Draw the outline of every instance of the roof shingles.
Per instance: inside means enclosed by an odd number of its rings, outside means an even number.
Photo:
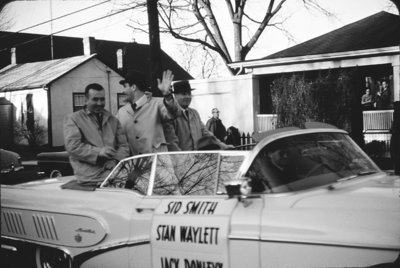
[[[339,52],[363,50],[394,46],[400,45],[400,19],[398,15],[396,15],[382,11],[370,16],[315,38],[263,58],[261,59],[271,59],[291,57],[312,55],[325,54]]]
[[[72,70],[88,60],[94,57],[95,55],[89,56],[79,56],[61,59],[46,61],[9,65],[0,70],[0,92],[12,91],[25,89],[42,88],[48,85],[52,82],[58,79],[58,78]]]

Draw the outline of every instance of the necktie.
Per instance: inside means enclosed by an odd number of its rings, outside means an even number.
[[[137,105],[138,104],[135,103],[131,104],[131,106],[134,112],[135,110],[136,112]]]
[[[184,111],[187,118],[189,119],[189,112],[190,111],[186,110]]]
[[[102,119],[102,114],[100,113],[96,113],[95,116],[100,129],[102,129],[102,121],[103,117]]]

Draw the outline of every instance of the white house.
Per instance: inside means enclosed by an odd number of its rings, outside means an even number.
[[[106,94],[106,109],[115,114],[123,99],[122,88],[118,83],[123,77],[112,69],[96,58],[96,54],[45,61],[19,64],[11,64],[0,70],[0,97],[4,97],[8,100],[13,103],[15,111],[13,120],[19,121],[25,124],[30,115],[43,128],[47,131],[47,135],[41,141],[42,144],[48,144],[51,146],[63,146],[63,120],[66,115],[81,108],[84,104],[84,91],[86,86],[91,83],[96,83],[100,84],[105,88]]]
[[[342,68],[358,68],[361,74],[362,81],[368,80],[370,86],[375,86],[372,91],[377,90],[376,83],[384,78],[389,81],[392,101],[400,101],[400,16],[385,12],[380,12],[310,40],[260,59],[231,63],[230,67],[245,71],[245,75],[216,79],[191,81],[192,87],[198,88],[192,92],[194,96],[192,106],[198,110],[204,122],[211,116],[212,107],[218,107],[221,112],[221,116],[225,126],[234,125],[244,132],[263,131],[268,129],[267,121],[271,119],[268,114],[272,112],[270,92],[270,86],[272,82],[283,74],[298,73],[317,73],[322,70]],[[364,94],[365,88],[358,88],[360,94]]]

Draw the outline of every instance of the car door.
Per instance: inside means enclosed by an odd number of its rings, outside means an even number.
[[[259,233],[259,217],[262,205],[261,198],[241,202],[237,197],[229,198],[224,193],[223,182],[234,178],[235,174],[243,160],[243,156],[226,153],[215,153],[209,152],[179,154],[158,155],[155,179],[153,184],[152,196],[145,197],[140,209],[153,206],[154,212],[151,222],[150,231],[151,262],[153,268],[198,267],[259,267],[258,241]],[[243,244],[247,247],[244,251]],[[156,200],[161,200],[158,204]]]

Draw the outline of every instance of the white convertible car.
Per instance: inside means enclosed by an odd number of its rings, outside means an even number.
[[[400,178],[381,171],[351,139],[345,131],[331,128],[308,128],[304,129],[290,128],[267,132],[251,151],[205,151],[150,154],[128,158],[120,162],[99,188],[74,187],[73,176],[32,182],[18,185],[1,187],[1,213],[2,259],[12,262],[27,261],[34,267],[140,267],[167,268],[336,267],[400,267]]]

